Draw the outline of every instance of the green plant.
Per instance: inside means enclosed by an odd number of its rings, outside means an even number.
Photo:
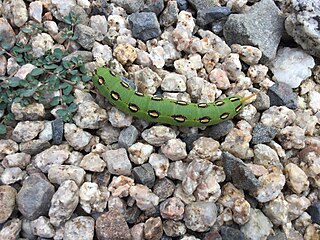
[[[0,77],[0,111],[4,112],[3,118],[0,117],[0,134],[6,133],[6,125],[10,125],[14,120],[14,116],[11,112],[11,106],[13,102],[20,103],[23,107],[33,102],[43,103],[49,109],[59,105],[62,107],[56,113],[66,122],[70,122],[74,113],[77,109],[77,105],[73,103],[74,98],[73,91],[80,82],[87,82],[91,80],[91,77],[87,75],[87,71],[80,56],[74,56],[70,58],[65,58],[69,53],[58,48],[48,52],[43,56],[39,58],[35,58],[30,52],[32,48],[30,45],[17,42],[13,48],[4,42],[0,46],[0,54],[9,57],[14,58],[17,63],[22,66],[28,63],[32,64],[36,67],[23,79],[12,76],[8,76]],[[63,30],[63,38],[69,41],[78,39],[74,32],[74,28],[79,22],[79,16],[72,12],[63,19],[67,25]],[[36,24],[30,24],[20,30],[27,34],[35,34],[46,30]],[[66,48],[68,50],[68,44]]]
[[[63,32],[62,38],[66,41],[67,41],[67,44],[66,49],[68,50],[70,45],[70,41],[74,41],[78,39],[78,35],[74,34],[74,30],[76,25],[80,22],[79,17],[79,15],[71,11],[68,16],[66,16],[65,15],[64,20],[67,25],[63,30],[62,32]]]
[[[22,45],[18,44],[10,50],[10,52],[3,47],[0,48],[1,50],[0,54],[4,54],[15,58],[15,59],[19,65],[25,65],[27,62],[32,64],[36,67],[29,73],[25,79],[21,79],[13,76],[5,77],[0,77],[0,110],[4,110],[9,115],[12,102],[17,102],[24,106],[34,102],[42,103],[49,108],[52,108],[61,104],[61,108],[56,113],[67,122],[71,121],[73,113],[77,110],[77,106],[73,102],[74,98],[73,91],[76,86],[79,82],[87,82],[92,78],[88,75],[81,57],[75,56],[68,60],[63,59],[67,54],[67,53],[58,48],[47,52],[47,54],[39,58],[33,58],[29,51],[32,48],[28,45]],[[0,135],[4,130],[6,122],[13,118],[4,118],[0,127]]]

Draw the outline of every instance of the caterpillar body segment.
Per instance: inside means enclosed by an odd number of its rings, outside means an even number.
[[[137,91],[119,77],[115,75],[107,68],[98,68],[97,73],[93,78],[94,85],[103,96],[106,97],[109,102],[123,112],[144,120],[152,122],[156,122],[179,126],[185,126],[189,127],[198,126],[207,126],[217,124],[223,121],[234,118],[242,109],[245,105],[245,101],[252,97],[254,95],[244,98],[237,96],[233,96],[210,103],[192,103],[154,96],[146,95]]]

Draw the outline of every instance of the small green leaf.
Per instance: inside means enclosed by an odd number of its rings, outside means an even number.
[[[44,67],[44,68],[48,70],[52,70],[57,68],[59,66],[55,64],[47,64],[42,66]]]
[[[1,134],[6,134],[7,130],[5,125],[4,124],[0,124],[0,134],[3,135]]]
[[[78,75],[74,76],[72,76],[71,79],[72,82],[79,82],[81,79],[82,78]]]
[[[23,87],[27,87],[28,85],[28,81],[27,81],[23,79],[22,78],[19,82],[19,85]]]
[[[54,48],[53,55],[54,57],[58,59],[61,59],[63,56],[63,52],[60,48],[56,48],[55,50]]]
[[[71,24],[72,23],[70,15],[66,16],[64,16],[64,20],[67,24]]]
[[[78,107],[78,105],[74,103],[73,103],[69,105],[67,109],[68,109],[69,112],[73,112],[72,113],[77,111]]]
[[[68,95],[72,92],[73,88],[73,86],[69,84],[66,84],[68,85],[63,88],[63,93],[64,95]]]
[[[4,118],[6,122],[10,122],[15,121],[15,115],[14,114],[10,112],[10,113],[7,114]]]
[[[6,109],[7,105],[7,103],[6,102],[2,102],[0,98],[0,110],[2,110]]]
[[[80,37],[79,36],[78,34],[75,34],[69,39],[75,41],[76,40]]]
[[[78,74],[78,70],[76,69],[72,70],[71,71],[70,69],[69,74],[74,75]]]
[[[1,43],[1,47],[6,50],[10,50],[12,48],[12,44],[8,43],[10,42],[5,41]]]
[[[54,71],[54,73],[58,73],[57,74],[62,72],[63,70],[64,72],[64,67],[62,66],[58,66]]]
[[[30,28],[32,27],[25,27],[21,29],[22,32],[28,34],[32,33],[34,31]]]
[[[44,72],[45,71],[40,68],[36,68],[32,70],[30,74],[33,76],[38,76],[44,73]]]
[[[70,69],[71,65],[72,64],[68,61],[64,61],[63,60],[62,65],[65,69]]]
[[[25,61],[23,57],[15,57],[15,61],[19,64],[19,63],[23,63]]]
[[[74,99],[75,98],[71,95],[66,95],[68,96],[62,96],[62,102],[68,104],[72,103]]]
[[[87,82],[91,80],[92,78],[92,77],[87,75],[83,75],[82,77],[82,81],[85,82]]]
[[[36,86],[30,89],[24,90],[22,92],[22,96],[27,97],[31,97],[36,91],[38,87]]]
[[[59,102],[60,98],[58,96],[54,96],[56,97],[53,97],[50,103],[51,106],[55,106],[59,105],[60,101]]]
[[[11,87],[15,87],[19,86],[21,79],[17,77],[13,77],[9,79],[9,86]]]

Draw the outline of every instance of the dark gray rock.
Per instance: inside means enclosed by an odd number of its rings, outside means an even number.
[[[55,191],[53,185],[48,181],[44,175],[40,174],[32,174],[24,181],[22,187],[18,193],[17,198],[17,204],[19,210],[26,219],[30,220],[34,220],[40,216],[47,216],[51,203],[51,199]]]
[[[132,125],[130,125],[130,126],[124,129],[120,132],[118,143],[119,143],[119,146],[126,148],[130,147],[133,143],[135,143],[138,137],[139,133],[137,129]]]
[[[287,240],[286,234],[285,233],[280,231],[281,230],[276,230],[275,233],[268,236],[267,240]]]
[[[125,218],[127,223],[129,224],[133,224],[137,223],[137,221],[141,213],[141,210],[135,205],[132,207],[130,207],[126,209],[125,214]]]
[[[130,24],[133,37],[141,40],[144,41],[158,37],[161,33],[160,25],[157,19],[157,17],[155,13],[151,12],[143,12],[139,13],[135,13],[131,14],[128,18],[129,24]]]
[[[23,142],[19,144],[19,148],[21,152],[27,153],[31,155],[35,155],[43,151],[51,146],[51,145],[48,141],[39,139],[34,139],[36,140],[32,140],[25,142]]]
[[[211,8],[209,7],[217,6],[213,3],[215,2],[211,0],[188,0],[189,4],[197,11],[204,9]]]
[[[312,205],[308,207],[307,211],[311,217],[313,223],[320,224],[320,201],[313,203]]]
[[[223,167],[226,174],[227,180],[231,180],[234,185],[239,188],[251,192],[255,191],[259,187],[259,183],[258,179],[254,176],[253,172],[245,165],[241,159],[235,157],[231,154],[227,152],[223,152]]]
[[[221,137],[226,136],[231,130],[234,126],[233,122],[230,119],[219,124],[208,127],[206,129],[204,132],[204,134],[205,136],[213,138],[213,139],[217,140]]]
[[[130,14],[130,13],[139,12],[144,6],[144,0],[111,0],[111,2],[112,2],[126,10],[126,12]]]
[[[51,122],[52,128],[52,134],[53,144],[57,144],[57,145],[62,143],[64,131],[64,123],[62,119],[60,118],[58,118]]]
[[[187,10],[189,6],[188,1],[186,0],[176,0],[176,1],[178,5],[179,10],[183,11],[181,10]]]
[[[132,173],[135,180],[135,182],[140,183],[147,186],[147,187],[151,188],[154,186],[155,180],[155,176],[153,168],[150,163],[145,163],[140,166],[133,168]]]
[[[159,15],[162,11],[164,8],[164,1],[162,0],[145,0],[144,2],[144,6],[142,11],[147,12],[153,12],[157,15]]]
[[[109,171],[107,170],[106,170],[102,172],[94,172],[92,175],[92,182],[93,182],[100,186],[98,187],[104,186],[108,186],[110,181],[111,175]]]
[[[243,233],[239,230],[235,228],[226,226],[222,226],[220,230],[221,235],[223,240],[244,240],[245,238]]]
[[[278,131],[277,128],[272,127],[264,125],[265,124],[258,123],[254,128],[252,134],[253,137],[252,138],[251,143],[253,144],[257,144],[268,143],[272,140],[273,140],[276,135]]]
[[[175,189],[175,184],[171,180],[167,178],[165,178],[157,180],[155,184],[153,189],[153,193],[157,195],[159,197],[159,201],[161,202],[170,197],[173,193]]]
[[[208,24],[221,19],[224,18],[225,18],[231,14],[231,9],[228,7],[220,7],[216,6],[218,7],[211,7],[197,11],[197,24],[202,27]]]
[[[165,9],[162,13],[160,17],[160,25],[163,26],[168,27],[174,24],[177,20],[179,11],[178,6],[176,1],[169,1]]]
[[[229,45],[237,43],[241,45],[250,45],[258,47],[262,51],[263,55],[260,61],[266,63],[275,57],[280,40],[284,30],[284,18],[281,14],[281,12],[275,4],[273,0],[263,0],[253,5],[250,10],[242,14],[231,14],[225,24],[223,33],[228,44]]]
[[[204,236],[203,240],[223,240],[221,235],[220,235],[218,231],[213,230],[205,234],[205,238]]]
[[[196,133],[194,134],[183,134],[181,137],[181,138],[186,144],[186,148],[189,153],[193,147],[193,142],[195,141],[203,135],[199,134],[196,134]]]
[[[273,106],[285,106],[291,109],[296,109],[297,107],[297,97],[296,93],[294,93],[292,89],[288,84],[279,82],[280,83],[276,83],[270,87],[268,91],[268,95],[270,99],[270,105]]]

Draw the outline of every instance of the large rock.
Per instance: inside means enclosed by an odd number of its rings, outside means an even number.
[[[284,18],[273,0],[263,0],[253,5],[249,11],[242,14],[234,14],[230,15],[224,27],[223,33],[228,44],[229,45],[237,43],[241,45],[250,45],[258,47],[262,51],[263,55],[261,60],[262,64],[267,62],[275,57],[277,48],[283,33],[284,28],[283,24],[284,22]]]
[[[319,26],[320,4],[320,0],[293,0],[291,7],[291,12],[288,16],[285,22],[285,28],[288,34],[306,51],[312,55],[320,57],[320,31]]]

